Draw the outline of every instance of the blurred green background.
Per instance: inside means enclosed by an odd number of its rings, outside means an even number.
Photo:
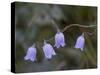
[[[70,25],[68,24],[73,24],[92,25],[97,25],[97,7],[87,6],[83,6],[65,5],[58,5],[48,4],[30,3],[20,2],[16,2],[15,5],[15,27],[16,25],[15,36],[16,45],[15,54],[15,66],[16,64],[15,70],[20,73],[23,72],[36,72],[49,71],[53,71],[68,70],[81,69],[96,68],[97,66],[97,27],[90,28],[86,28],[72,27],[65,31],[64,33],[65,39],[67,46],[63,47],[65,48],[60,48],[58,49],[54,48],[57,54],[57,55],[53,57],[50,61],[46,60],[44,60],[44,54],[42,48],[44,39],[47,40],[55,36],[56,32],[56,27],[59,27],[59,29],[63,30],[64,27]],[[33,63],[33,62],[24,60],[24,55],[25,57],[28,48],[35,42],[39,42],[40,43],[36,43],[37,53],[37,61]],[[75,43],[78,36],[81,35],[82,32],[86,32],[85,37],[85,47],[83,52],[80,51],[82,50],[76,49],[74,47]],[[51,40],[47,42],[54,46],[54,39],[51,39],[53,40]],[[55,23],[54,25],[52,22],[53,20]],[[90,32],[91,34],[91,35],[89,34]]]

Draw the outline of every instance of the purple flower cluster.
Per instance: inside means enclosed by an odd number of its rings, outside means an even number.
[[[48,43],[45,41],[44,40],[44,44],[42,48],[46,59],[51,59],[53,55],[56,55],[56,53],[52,45]],[[55,43],[54,47],[58,48],[63,47],[66,45],[65,42],[64,34],[62,32],[58,31],[55,36]],[[35,46],[33,45],[32,47],[28,48],[26,56],[25,55],[24,60],[30,60],[34,62],[35,60],[36,62],[36,54],[37,52]],[[81,34],[83,35],[80,35],[77,39],[74,47],[77,49],[80,49],[82,52],[84,47],[85,42],[84,33]]]

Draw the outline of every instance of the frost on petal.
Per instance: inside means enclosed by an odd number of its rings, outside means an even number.
[[[58,48],[61,46],[62,47],[66,46],[65,45],[65,41],[64,34],[61,32],[57,32],[57,34],[55,36],[55,45],[54,46]]]
[[[36,59],[36,48],[32,47],[28,48],[28,50],[26,56],[25,55],[24,60],[30,60],[34,62]]]
[[[57,55],[56,54],[53,48],[50,44],[46,43],[44,43],[43,50],[44,54],[46,59],[51,59],[53,55]]]
[[[75,48],[81,49],[81,51],[83,51],[85,40],[83,35],[82,35],[78,37],[75,45]]]

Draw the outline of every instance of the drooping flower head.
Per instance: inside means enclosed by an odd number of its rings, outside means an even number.
[[[82,35],[78,37],[76,41],[75,48],[80,49],[81,49],[82,52],[84,47],[85,42],[84,33],[82,33]]]
[[[45,41],[44,40],[43,51],[46,59],[51,59],[53,55],[57,55],[56,54],[52,46],[53,45],[51,45]]]
[[[35,43],[34,45],[28,48],[26,55],[24,58],[24,60],[29,60],[34,62],[36,59],[36,52]]]
[[[59,47],[64,47],[65,45],[65,41],[64,34],[59,30],[58,30],[55,36],[55,43],[54,47],[61,48]]]

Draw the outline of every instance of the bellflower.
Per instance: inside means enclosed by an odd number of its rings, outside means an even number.
[[[26,55],[24,58],[24,60],[30,60],[34,62],[36,59],[36,49],[33,45],[32,47],[29,47]]]
[[[81,49],[82,52],[84,47],[85,41],[84,34],[82,34],[82,35],[78,37],[75,45],[75,48],[80,49]]]
[[[44,41],[43,51],[46,59],[51,59],[53,55],[57,55],[56,54],[52,46],[52,45],[49,44]]]
[[[64,47],[65,45],[65,41],[64,34],[62,32],[58,31],[55,36],[55,43],[54,47],[60,48],[58,47]]]

